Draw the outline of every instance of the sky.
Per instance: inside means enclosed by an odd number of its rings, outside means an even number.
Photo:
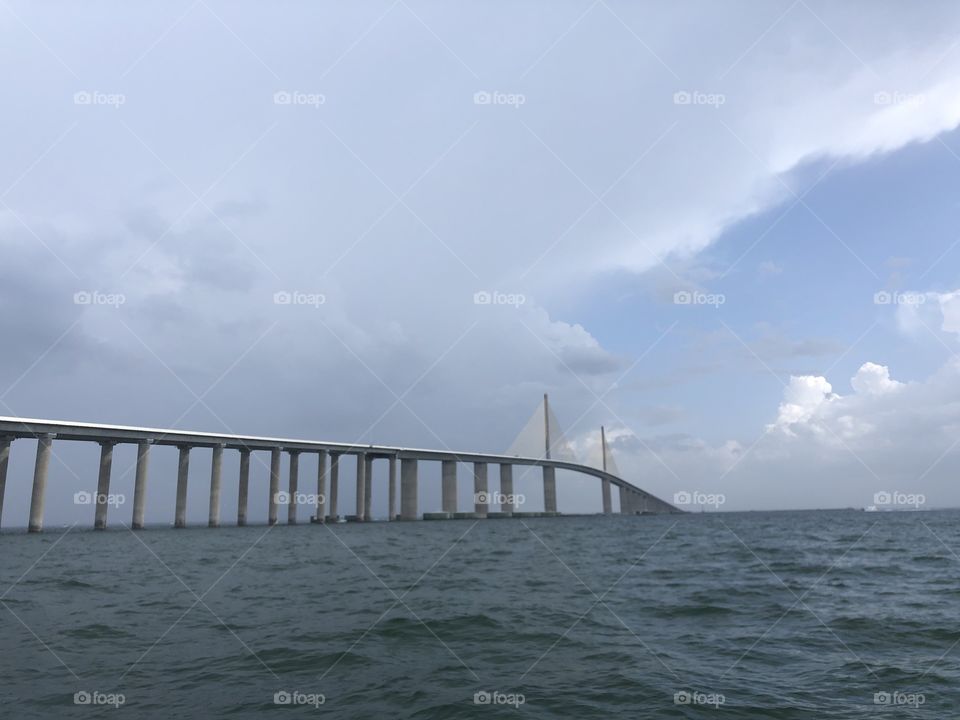
[[[135,3],[4,2],[0,7],[0,83],[7,108],[0,120],[0,415],[490,452],[508,449],[547,392],[565,435],[584,463],[599,464],[599,427],[604,426],[623,477],[669,502],[680,493],[714,498],[708,509],[743,510],[870,506],[879,495],[922,497],[923,507],[960,506],[960,294],[957,189],[960,179],[960,10],[955,3],[827,2],[576,2],[448,3],[407,0],[334,4],[183,1]],[[55,441],[47,503],[48,525],[92,522],[92,508],[74,504],[74,493],[96,488],[97,446]],[[34,441],[17,440],[12,447],[3,525],[26,524]],[[172,522],[176,452],[162,447],[153,452],[146,519]],[[564,512],[600,510],[596,481],[560,474],[559,505]],[[209,449],[192,453],[188,520],[206,519]],[[267,458],[253,462],[250,521],[266,517]],[[113,490],[132,499],[134,448],[115,450]],[[439,510],[439,468],[422,468],[421,511]],[[226,453],[223,517],[236,513],[236,456]],[[374,513],[385,515],[385,468],[377,467]],[[345,466],[341,503],[350,508],[353,477]],[[540,479],[532,474],[518,483],[535,500]],[[461,502],[469,503],[468,468],[461,467]],[[111,522],[129,522],[129,504],[111,512]]]

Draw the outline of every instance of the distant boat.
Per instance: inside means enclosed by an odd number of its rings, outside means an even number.
[[[877,512],[878,510],[876,506],[872,505],[863,509],[864,512]]]

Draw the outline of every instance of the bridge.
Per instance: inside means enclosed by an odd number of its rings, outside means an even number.
[[[0,416],[0,514],[1,518],[11,444],[20,439],[36,440],[36,449],[28,532],[42,532],[48,469],[54,440],[98,443],[101,447],[97,491],[94,501],[94,529],[106,529],[113,451],[117,444],[137,444],[137,454],[131,528],[143,529],[150,450],[152,446],[176,446],[179,450],[174,528],[186,527],[188,472],[192,449],[211,448],[211,462],[208,527],[220,527],[221,466],[224,449],[240,452],[237,526],[247,525],[251,452],[269,453],[268,524],[277,524],[279,506],[286,500],[288,525],[296,523],[300,454],[318,454],[316,505],[311,522],[333,522],[341,520],[338,504],[340,459],[345,455],[356,457],[356,511],[344,517],[347,521],[371,521],[372,469],[375,460],[388,461],[388,519],[405,521],[474,518],[557,516],[556,469],[573,471],[600,480],[603,514],[613,514],[611,487],[619,488],[620,514],[673,513],[682,511],[608,471],[605,435],[603,441],[604,469],[550,457],[549,415],[546,411],[546,451],[543,457],[533,457],[292,439]],[[513,467],[534,466],[542,469],[544,508],[541,512],[518,511],[513,488]],[[441,462],[441,512],[419,514],[418,463]],[[471,463],[473,468],[474,506],[469,512],[457,512],[457,463]],[[490,463],[499,466],[500,491],[494,504],[488,491],[488,467]],[[287,493],[280,490],[282,452],[290,457]],[[400,506],[397,514],[397,472],[399,463]]]

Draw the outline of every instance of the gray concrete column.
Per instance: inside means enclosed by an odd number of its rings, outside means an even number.
[[[364,520],[365,488],[365,472],[366,466],[364,453],[356,453],[356,498],[355,517],[359,520]]]
[[[2,513],[9,459],[10,446],[12,441],[12,438],[0,438],[0,526],[2,526]]]
[[[388,500],[389,505],[388,512],[388,520],[392,521],[396,519],[396,486],[397,460],[396,456],[391,455],[389,459],[389,477]]]
[[[107,519],[108,501],[110,490],[110,483],[112,464],[112,454],[114,445],[113,441],[105,441],[100,443],[101,449],[97,490],[97,494],[94,500],[95,508],[94,529],[102,530],[107,528]]]
[[[186,527],[186,517],[187,493],[190,446],[184,445],[179,447],[178,477],[176,495],[175,524],[175,528],[182,528]]]
[[[250,449],[241,449],[240,454],[239,484],[238,491],[238,510],[237,525],[241,527],[247,525],[247,519],[249,488]]]
[[[299,470],[299,451],[294,451],[289,451],[288,507],[287,514],[287,524],[294,525],[297,521],[297,502]]]
[[[453,513],[457,512],[457,462],[454,460],[442,460],[442,511],[446,513]]]
[[[330,492],[328,506],[328,520],[335,522],[338,518],[338,486],[340,453],[330,452],[330,463],[329,478]]]
[[[281,447],[271,448],[270,480],[269,485],[268,516],[268,525],[275,525],[277,522],[278,511],[277,508],[277,496],[279,492],[280,484]]]
[[[486,517],[489,506],[488,479],[488,466],[486,462],[473,462],[474,486],[474,493],[475,503],[474,512],[481,516]]]
[[[373,456],[369,454],[365,455],[364,474],[364,506],[363,521],[372,521],[372,484]]]
[[[150,441],[140,441],[138,444],[135,477],[135,482],[132,523],[132,529],[142,529],[144,525],[145,506],[149,459]]]
[[[325,522],[326,516],[327,500],[327,451],[319,451],[318,456],[317,493],[315,512],[314,518],[318,522]]]
[[[605,514],[612,514],[612,502],[610,481],[606,478],[601,478],[602,494],[602,512]]]
[[[43,527],[45,491],[53,435],[42,435],[37,438],[38,442],[31,499],[28,532],[41,532]]]
[[[620,514],[628,514],[629,511],[628,506],[627,491],[625,487],[619,486]]]
[[[509,464],[500,464],[500,491],[503,496],[500,508],[500,512],[516,512],[516,507],[513,480],[513,466]]]
[[[401,462],[401,509],[400,520],[409,521],[418,520],[418,460],[403,458]]]
[[[543,466],[544,512],[557,512],[557,500],[556,489],[555,468],[551,466]]]
[[[212,448],[211,465],[211,473],[209,503],[208,526],[213,528],[220,527],[220,509],[221,477],[223,445],[217,445]]]

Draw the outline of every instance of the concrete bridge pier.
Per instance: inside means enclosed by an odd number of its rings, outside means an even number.
[[[151,441],[145,440],[138,443],[132,520],[131,529],[143,529],[144,523],[147,478],[149,459],[149,453]]]
[[[340,453],[334,452],[330,452],[330,463],[329,478],[330,492],[328,504],[327,517],[328,521],[336,522],[338,518],[338,485]]]
[[[388,520],[393,522],[396,518],[396,485],[397,459],[395,455],[389,456],[389,478],[388,501],[389,505],[388,512]]]
[[[481,517],[486,517],[489,506],[488,481],[488,466],[486,462],[473,462],[474,474],[474,493],[475,503],[474,512]]]
[[[366,465],[364,453],[357,453],[355,457],[356,459],[356,475],[355,510],[354,519],[361,522],[364,518],[365,488],[365,473]]]
[[[500,492],[503,497],[500,506],[500,511],[512,513],[516,511],[516,506],[514,494],[513,477],[513,466],[509,464],[500,464]]]
[[[0,437],[0,526],[2,526],[2,513],[9,459],[10,446],[13,439],[6,437]]]
[[[270,526],[277,524],[278,513],[277,496],[279,494],[281,457],[282,448],[276,447],[271,449],[270,480],[269,489],[268,512],[268,523]]]
[[[175,528],[186,528],[186,523],[187,490],[188,482],[189,457],[191,446],[182,444],[179,448],[178,473],[176,496],[175,521],[174,524]]]
[[[544,465],[543,470],[544,510],[549,513],[557,513],[556,479],[554,467]]]
[[[612,507],[611,488],[610,481],[604,477],[601,481],[602,489],[602,512],[607,515],[612,514]]]
[[[43,527],[45,492],[53,434],[44,434],[37,437],[38,442],[31,499],[28,532],[41,532]]]
[[[288,451],[289,461],[288,492],[287,521],[287,525],[292,525],[297,523],[297,499],[299,479],[299,462],[300,452],[295,450]]]
[[[404,457],[401,461],[401,510],[400,519],[404,521],[418,520],[418,460]]]
[[[216,445],[212,448],[211,463],[211,475],[209,500],[208,527],[217,528],[220,526],[220,506],[221,484],[222,457],[224,446],[222,445]]]
[[[115,443],[111,441],[103,441],[99,443],[101,447],[97,493],[95,499],[95,508],[94,529],[101,530],[106,529],[107,525],[108,497],[109,497],[113,450]]]
[[[327,451],[319,451],[318,456],[317,493],[315,512],[314,518],[316,522],[325,522],[326,518],[326,508],[327,504],[326,500],[327,486]]]
[[[457,462],[454,460],[443,460],[441,465],[442,475],[441,485],[442,499],[442,512],[451,514],[457,512]]]
[[[621,486],[619,488],[620,514],[628,514],[628,506],[627,491],[625,487]]]
[[[374,456],[366,453],[364,461],[364,500],[363,515],[362,519],[367,522],[372,521],[372,488],[373,466]]]
[[[239,484],[238,489],[238,512],[237,523],[238,527],[244,527],[247,523],[247,517],[249,494],[250,457],[251,451],[244,447],[240,452]]]

